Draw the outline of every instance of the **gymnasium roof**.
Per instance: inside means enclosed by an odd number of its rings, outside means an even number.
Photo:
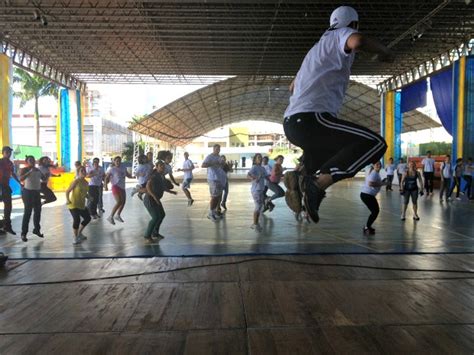
[[[191,93],[161,108],[132,124],[131,129],[146,136],[158,138],[179,146],[189,143],[192,139],[224,125],[245,120],[261,120],[282,123],[284,111],[288,105],[289,95],[288,86],[292,78],[273,77],[254,78],[244,79],[240,78],[231,78],[208,86]],[[351,80],[339,118],[363,125],[375,131],[380,131],[380,100],[375,89]],[[403,115],[403,132],[413,131],[440,126],[429,117],[418,111],[411,111]]]

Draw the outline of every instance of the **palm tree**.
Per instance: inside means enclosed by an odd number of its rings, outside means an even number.
[[[34,114],[36,134],[36,145],[40,146],[40,133],[39,110],[38,102],[40,97],[47,96],[58,96],[58,86],[52,82],[37,75],[31,74],[21,69],[15,68],[13,81],[19,83],[21,87],[20,91],[14,93],[15,96],[21,98],[20,107],[22,107],[29,101],[34,99],[35,103],[35,110]]]

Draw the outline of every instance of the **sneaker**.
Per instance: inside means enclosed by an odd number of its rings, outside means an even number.
[[[81,243],[81,241],[79,237],[74,237],[73,240],[72,244],[75,245],[77,245]]]
[[[145,241],[149,243],[153,243],[154,242],[152,238],[150,237],[144,237]]]
[[[263,207],[262,212],[263,213],[269,210],[269,198],[268,197],[266,198],[265,199]]]
[[[216,211],[216,213],[214,215],[216,219],[221,219],[225,216],[224,215],[221,211]]]
[[[414,215],[416,216],[413,216],[413,219],[416,221],[420,220],[420,217],[418,215]]]
[[[115,218],[117,220],[122,223],[124,223],[124,221],[121,217],[120,215],[116,215]]]
[[[99,216],[98,215],[94,215],[92,216],[91,216],[93,220],[95,220],[99,219]]]
[[[460,197],[456,197],[456,200],[460,201],[462,199]]]
[[[222,204],[221,202],[221,207],[225,210],[227,210],[226,204],[224,201]]]
[[[405,214],[402,214],[400,219],[403,221],[407,220],[406,219],[406,218]]]
[[[12,235],[16,235],[16,232],[12,230],[12,229],[10,226],[9,228],[5,228],[4,230],[5,232],[10,234]]]
[[[44,238],[44,235],[38,230],[33,230],[33,232],[31,232],[40,238]]]
[[[152,237],[157,239],[160,240],[166,238],[164,236],[158,233],[157,235],[153,235]]]
[[[321,189],[316,185],[311,177],[306,176],[303,183],[305,187],[304,200],[304,204],[307,212],[309,216],[314,223],[319,223],[319,215],[318,213],[320,205],[326,194],[324,190]]]
[[[291,171],[284,174],[284,184],[287,189],[285,193],[285,200],[288,206],[291,210],[297,214],[300,214],[302,210],[302,194],[300,189],[298,180],[300,173],[295,171]]]
[[[272,203],[274,202],[269,201],[268,206],[269,204],[269,211],[272,212],[275,207],[276,206]]]
[[[28,240],[26,234],[22,234],[21,236],[21,240],[24,242],[27,242]]]
[[[112,216],[108,216],[110,217],[107,217],[107,221],[113,225],[115,225],[115,222],[113,217]]]
[[[252,224],[251,227],[251,229],[255,230],[256,232],[260,232],[262,231],[262,227],[258,224]]]
[[[194,200],[193,199],[189,199],[188,202],[188,206],[192,206],[194,202]],[[226,209],[225,206],[224,208]]]
[[[217,220],[216,216],[211,212],[210,211],[207,217],[209,219],[213,222],[216,222]]]
[[[375,233],[375,229],[366,227],[363,228],[363,233],[367,235],[374,235]]]
[[[87,236],[83,235],[84,234],[79,234],[78,238],[79,240],[80,241],[87,240]]]

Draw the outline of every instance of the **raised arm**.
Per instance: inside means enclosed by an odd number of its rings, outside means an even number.
[[[391,50],[380,42],[374,38],[372,38],[361,33],[355,33],[350,35],[346,42],[345,48],[346,52],[357,51],[362,51],[370,53],[374,53],[378,54],[379,60],[386,62],[393,62],[394,56]]]

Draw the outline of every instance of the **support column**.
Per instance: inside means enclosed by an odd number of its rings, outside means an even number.
[[[467,57],[462,57],[454,63],[453,74],[453,115],[452,128],[453,138],[452,153],[453,163],[458,158],[462,158],[466,159],[474,156],[474,70],[474,55]]]
[[[0,147],[11,145],[12,142],[11,137],[11,128],[12,106],[12,98],[13,68],[11,59],[5,54],[0,54]]]
[[[59,113],[57,121],[57,129],[58,161],[60,165],[64,167],[66,171],[72,171],[75,161],[82,161],[83,155],[83,111],[81,106],[82,96],[79,91],[66,89],[61,89],[59,93]]]
[[[389,91],[381,95],[381,134],[384,138],[387,144],[387,149],[383,159],[384,166],[388,162],[388,158],[392,157],[396,163],[401,156],[401,138],[402,124],[401,101],[401,92]]]

